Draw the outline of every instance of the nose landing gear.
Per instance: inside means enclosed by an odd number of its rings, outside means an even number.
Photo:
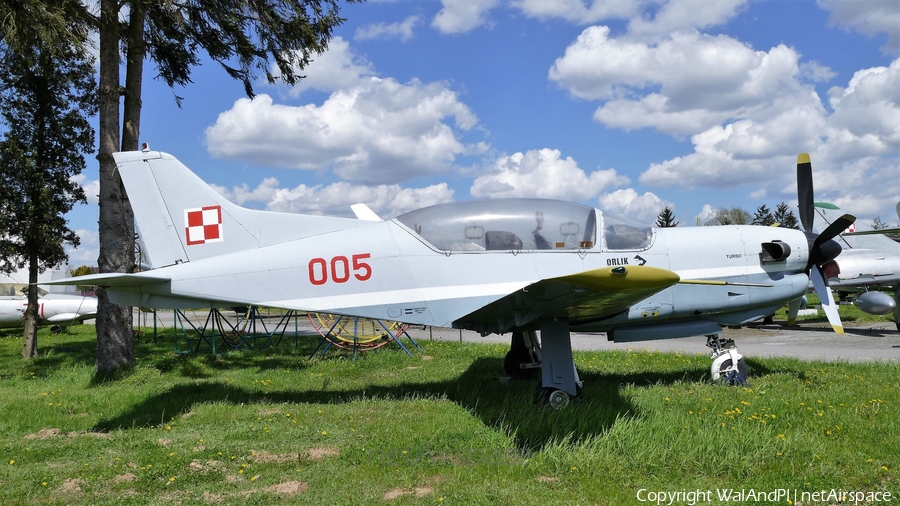
[[[710,358],[713,359],[711,367],[711,374],[713,381],[718,381],[731,386],[749,386],[746,380],[749,374],[749,369],[742,357],[737,351],[734,340],[730,339],[724,339],[715,334],[707,335],[707,346],[711,348]]]

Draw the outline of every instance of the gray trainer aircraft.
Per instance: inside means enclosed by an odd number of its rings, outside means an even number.
[[[839,254],[842,248],[832,239],[856,219],[846,214],[820,234],[773,227],[749,226],[687,227],[659,229],[632,223],[580,204],[531,198],[448,203],[419,209],[385,221],[370,212],[367,220],[247,210],[226,200],[171,155],[147,150],[114,154],[119,171],[133,206],[136,222],[153,270],[132,274],[101,274],[76,278],[79,285],[90,283],[105,287],[114,303],[153,308],[218,307],[252,305],[401,321],[410,324],[464,328],[484,333],[512,333],[512,344],[504,366],[513,377],[540,369],[541,379],[534,399],[560,408],[580,393],[582,385],[572,359],[570,331],[606,332],[609,340],[624,342],[706,335],[713,359],[712,376],[742,382],[748,369],[732,344],[719,337],[722,325],[742,325],[765,316],[805,293],[811,276],[824,304],[834,303],[820,268]],[[809,156],[798,157],[798,170],[810,171]],[[828,313],[835,330],[843,330],[836,311]],[[813,194],[811,174],[801,192]]]

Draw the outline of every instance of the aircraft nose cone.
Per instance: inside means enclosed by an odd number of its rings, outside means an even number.
[[[842,251],[842,248],[838,242],[834,240],[829,240],[820,246],[822,258],[821,263],[826,263],[833,260],[839,256]]]

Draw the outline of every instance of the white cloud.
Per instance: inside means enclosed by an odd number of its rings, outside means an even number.
[[[798,53],[782,44],[767,51],[756,51],[731,37],[706,35],[695,31],[676,32],[657,42],[651,43],[612,38],[608,27],[596,26],[585,29],[550,69],[549,77],[578,98],[606,101],[595,111],[594,119],[608,126],[628,130],[649,127],[671,134],[681,135],[699,132],[732,118],[777,114],[787,104],[811,101],[810,88],[799,81]]]
[[[385,219],[419,208],[452,201],[454,192],[446,183],[442,183],[422,188],[404,188],[397,185],[382,185],[368,186],[339,182],[328,185],[299,185],[293,188],[281,188],[276,178],[266,178],[254,190],[245,184],[228,189],[224,187],[213,185],[216,190],[226,198],[239,205],[245,205],[252,202],[263,204],[266,209],[273,211],[334,216],[352,216],[350,206],[356,203],[365,203],[375,212]]]
[[[216,122],[206,130],[206,148],[214,157],[250,161],[257,164],[312,170],[332,170],[343,179],[371,183],[393,183],[408,180],[421,175],[446,173],[459,156],[482,152],[487,148],[484,143],[464,143],[461,133],[473,129],[478,119],[456,93],[440,82],[424,83],[416,79],[403,84],[391,78],[373,77],[370,67],[357,64],[345,41],[341,42],[319,62],[331,71],[326,76],[302,86],[336,90],[321,104],[291,105],[277,104],[270,95],[260,94],[254,100],[243,98],[236,101],[231,109],[220,114]]]
[[[831,13],[829,21],[831,25],[852,28],[866,35],[874,35],[885,32],[888,36],[888,41],[882,49],[887,52],[900,51],[900,8],[896,0],[818,0],[817,5]]]
[[[583,0],[557,0],[553,1],[539,0],[512,0],[511,5],[518,8],[527,16],[540,19],[547,19],[560,18],[575,24],[588,24],[609,19],[626,19],[638,14],[644,1],[640,0],[594,0],[587,6]]]
[[[712,2],[705,0],[670,0],[663,3],[652,17],[645,15],[631,18],[628,24],[629,36],[642,38],[655,37],[674,32],[694,28],[701,29],[724,24],[736,16],[748,1],[746,0],[719,0]]]
[[[748,0],[724,0],[713,2],[705,0],[562,0],[553,1],[539,0],[512,0],[510,5],[524,12],[526,16],[544,20],[551,19],[562,19],[573,24],[583,25],[613,20],[628,20],[628,37],[632,39],[652,39],[665,34],[688,29],[705,28],[724,24],[736,16],[746,4]]]
[[[99,255],[99,234],[97,230],[77,229],[74,231],[80,240],[80,244],[78,248],[72,248],[68,249],[67,253],[69,257],[68,261],[69,267],[74,268],[83,265],[96,266]]]
[[[370,63],[353,53],[348,42],[341,37],[334,37],[329,43],[328,50],[311,61],[300,74],[307,76],[289,90],[289,96],[296,97],[300,95],[307,89],[313,89],[330,92],[355,86],[363,79],[376,75]]]
[[[651,165],[639,178],[642,184],[690,188],[699,187],[726,188],[749,184],[758,186],[751,194],[796,201],[795,165],[797,152],[809,152],[813,162],[816,199],[834,203],[861,216],[889,216],[900,195],[900,108],[900,58],[888,65],[857,71],[845,87],[834,87],[829,92],[829,102],[833,110],[830,114],[825,108],[810,101],[806,103],[784,104],[779,116],[747,118],[712,127],[691,137],[694,148],[693,153]]]
[[[432,21],[432,27],[445,34],[454,34],[463,33],[484,25],[488,22],[487,17],[488,12],[499,5],[499,0],[441,0],[442,8]]]
[[[834,136],[847,138],[846,144],[857,147],[863,146],[867,154],[900,154],[900,57],[888,67],[878,67],[860,70],[853,75],[846,88],[832,88],[829,92],[829,102],[834,111],[829,120],[830,126],[838,131]]]
[[[386,24],[384,23],[378,23],[364,26],[357,29],[354,35],[354,40],[386,39],[397,38],[404,42],[410,40],[414,35],[414,31],[415,27],[421,24],[422,20],[421,16],[415,15],[406,18],[403,22]]]
[[[475,179],[469,192],[476,198],[529,197],[549,198],[573,201],[582,201],[594,197],[607,188],[628,184],[628,178],[620,175],[614,169],[604,170],[597,170],[589,174],[585,173],[570,156],[562,159],[559,150],[545,148],[501,157],[488,169],[486,174]]]
[[[99,180],[90,180],[82,173],[72,177],[71,180],[83,188],[88,204],[96,205],[99,201],[100,185]]]
[[[633,188],[617,190],[600,196],[598,200],[601,209],[611,214],[644,224],[654,223],[659,213],[667,206],[674,208],[673,204],[660,198],[651,192],[646,192],[640,196]]]
[[[811,82],[828,82],[838,74],[828,67],[822,65],[816,61],[806,62],[800,63],[799,67],[801,76],[805,79]]]
[[[717,209],[705,203],[700,213],[695,217],[695,221],[701,223],[705,223],[715,217]]]

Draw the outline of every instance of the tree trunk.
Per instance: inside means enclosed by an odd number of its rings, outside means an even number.
[[[37,348],[37,343],[38,321],[39,316],[37,280],[38,276],[38,260],[36,254],[33,254],[29,260],[29,283],[27,291],[27,306],[24,321],[24,342],[22,354],[22,359],[31,359],[38,357]]]
[[[127,273],[133,270],[133,251],[134,235],[129,203],[112,154],[119,149],[119,55],[118,4],[116,0],[100,0],[100,37],[99,122],[100,210],[99,223],[100,249],[98,264],[101,273]],[[112,372],[134,363],[131,308],[110,303],[106,289],[99,288],[97,292],[98,298],[98,314],[96,319],[97,341],[96,369],[98,373]]]
[[[142,4],[138,2],[132,2],[127,37],[126,70],[123,111],[122,151],[135,151],[140,149],[139,142],[142,101],[141,102],[143,64],[145,57],[144,26],[145,18]],[[130,205],[127,211],[131,212]]]

